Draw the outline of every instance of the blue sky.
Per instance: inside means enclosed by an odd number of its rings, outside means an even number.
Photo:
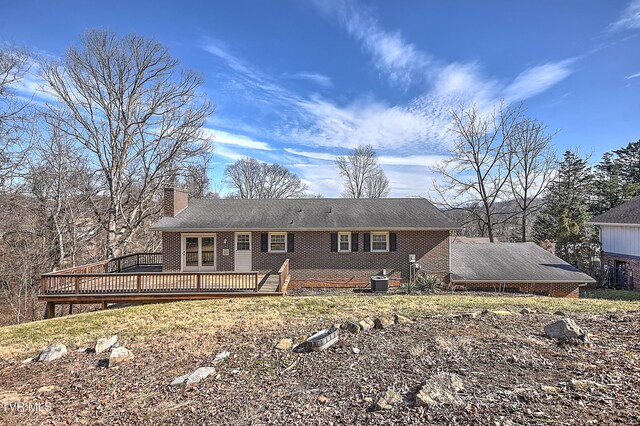
[[[380,161],[391,182],[393,196],[427,195],[433,179],[428,167],[444,155],[450,142],[447,111],[465,101],[487,106],[501,99],[525,102],[528,114],[561,131],[554,140],[559,151],[578,148],[599,158],[603,153],[640,138],[640,0],[576,1],[378,1],[185,1],[111,2],[63,1],[24,1],[5,3],[0,18],[0,41],[17,43],[48,55],[61,56],[69,45],[77,43],[82,30],[95,27],[112,29],[120,34],[133,32],[158,39],[186,66],[203,74],[205,90],[218,108],[206,126],[216,143],[212,178],[220,181],[225,165],[244,155],[285,165],[300,175],[314,192],[338,197],[341,185],[332,159],[358,144],[370,143],[378,150]],[[37,76],[30,76],[20,89],[26,92],[37,90]]]

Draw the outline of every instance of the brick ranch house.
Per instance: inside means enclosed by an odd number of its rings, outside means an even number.
[[[465,244],[474,247],[466,249],[452,243],[458,226],[424,198],[346,199],[191,199],[182,189],[166,188],[164,196],[164,215],[151,229],[162,232],[163,272],[192,272],[223,271],[275,273],[285,260],[289,259],[291,278],[288,288],[313,287],[367,287],[372,275],[387,275],[392,286],[408,280],[411,266],[409,255],[414,255],[422,271],[466,288],[511,289],[563,297],[577,297],[579,286],[594,280],[534,244]],[[485,276],[484,272],[493,269],[493,273]]]
[[[629,201],[593,218],[590,223],[597,226],[600,232],[601,252],[601,259],[606,283],[612,286],[634,289],[640,289],[640,195]]]

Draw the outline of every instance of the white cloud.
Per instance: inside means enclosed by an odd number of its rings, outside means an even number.
[[[385,31],[374,17],[351,1],[338,2],[329,0],[319,0],[314,3],[324,13],[332,16],[336,16],[349,34],[360,43],[365,50],[372,55],[374,64],[380,71],[386,74],[391,81],[405,85],[410,84],[413,78],[420,75],[422,69],[431,61],[428,57],[417,49],[413,44],[406,41],[399,31],[393,32]]]
[[[204,129],[205,133],[217,144],[232,145],[244,148],[269,151],[273,149],[268,143],[252,139],[246,136],[213,129]]]
[[[633,74],[632,74],[625,77],[627,79],[632,79],[640,77],[640,72],[637,73]]]
[[[509,86],[505,89],[504,94],[505,99],[509,102],[523,100],[537,95],[547,90],[559,82],[568,77],[571,73],[571,66],[574,61],[570,59],[557,62],[552,62],[530,68],[519,74]]]
[[[331,87],[333,83],[332,82],[331,78],[325,75],[319,73],[305,72],[300,72],[296,73],[291,73],[286,73],[282,75],[287,78],[307,80],[312,82],[320,86],[327,87]]]
[[[610,29],[615,30],[631,30],[640,29],[640,0],[632,0],[622,14],[618,20],[610,25]]]
[[[291,148],[285,148],[284,151],[294,155],[313,159],[325,161],[335,161],[336,155],[328,153],[312,152],[306,151],[302,151]]]

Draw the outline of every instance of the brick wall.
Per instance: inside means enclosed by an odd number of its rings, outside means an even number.
[[[561,283],[557,282],[537,283],[492,283],[460,282],[456,281],[454,288],[458,290],[471,290],[494,291],[516,291],[522,293],[545,295],[556,297],[579,298],[579,287],[580,283]]]
[[[331,231],[305,231],[295,233],[295,251],[287,253],[269,253],[260,251],[260,232],[252,232],[252,245],[253,269],[260,271],[277,271],[285,260],[290,258],[291,288],[302,287],[356,287],[368,284],[371,275],[380,274],[384,268],[393,280],[390,285],[399,285],[400,280],[409,278],[409,254],[413,253],[425,271],[436,274],[447,281],[449,274],[449,231],[397,231],[397,248],[395,252],[374,253],[363,251],[363,232],[358,233],[359,252],[331,252]]]
[[[615,268],[615,261],[620,261],[628,263],[628,267],[633,271],[633,276],[632,281],[633,289],[640,290],[640,258],[629,256],[625,256],[617,254],[602,252],[601,256],[603,269],[605,264],[612,268]]]
[[[390,285],[399,285],[401,280],[407,279],[409,274],[409,253],[415,254],[424,271],[439,275],[442,279],[449,280],[449,231],[397,231],[397,249],[393,252],[376,253],[363,251],[363,232],[359,233],[359,252],[331,252],[331,231],[295,231],[294,252],[282,253],[260,252],[260,232],[252,232],[252,255],[253,269],[262,272],[277,272],[286,258],[290,259],[291,281],[290,288],[305,286],[356,287],[368,284],[370,276],[380,274],[385,268],[391,280]],[[163,271],[179,271],[181,267],[181,234],[172,232],[163,232]],[[217,232],[216,252],[217,267],[218,271],[234,271],[234,232]],[[229,249],[229,253],[226,257],[223,249]]]
[[[167,216],[173,217],[179,213],[183,210],[188,206],[188,193],[186,190],[178,188],[165,188],[164,191],[163,203],[163,207],[164,215]]]

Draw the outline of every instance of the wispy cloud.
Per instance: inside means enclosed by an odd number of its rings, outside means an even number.
[[[640,29],[640,0],[632,0],[617,21],[613,22],[610,26],[610,29],[615,31],[622,30],[631,30]]]
[[[372,55],[374,65],[392,81],[407,86],[415,77],[419,77],[424,68],[430,61],[429,57],[418,50],[414,44],[407,42],[399,31],[391,32],[383,29],[372,15],[352,1],[344,1],[340,2],[328,0],[318,0],[314,3],[321,11],[330,16],[336,16],[349,34],[362,45],[363,49]]]
[[[306,80],[310,81],[314,83],[323,87],[331,87],[333,84],[331,78],[325,75],[319,73],[305,72],[300,72],[296,73],[285,73],[282,75],[286,78]]]
[[[571,67],[573,63],[572,59],[556,62],[552,62],[530,68],[519,74],[509,86],[504,90],[504,97],[508,102],[523,100],[537,95],[547,90],[569,76],[572,72]]]
[[[625,77],[627,79],[632,79],[640,77],[640,72],[637,73],[633,74],[632,74]]]
[[[246,136],[213,129],[205,129],[205,132],[215,144],[231,145],[254,150],[261,150],[270,151],[274,149],[266,142],[255,140]]]

